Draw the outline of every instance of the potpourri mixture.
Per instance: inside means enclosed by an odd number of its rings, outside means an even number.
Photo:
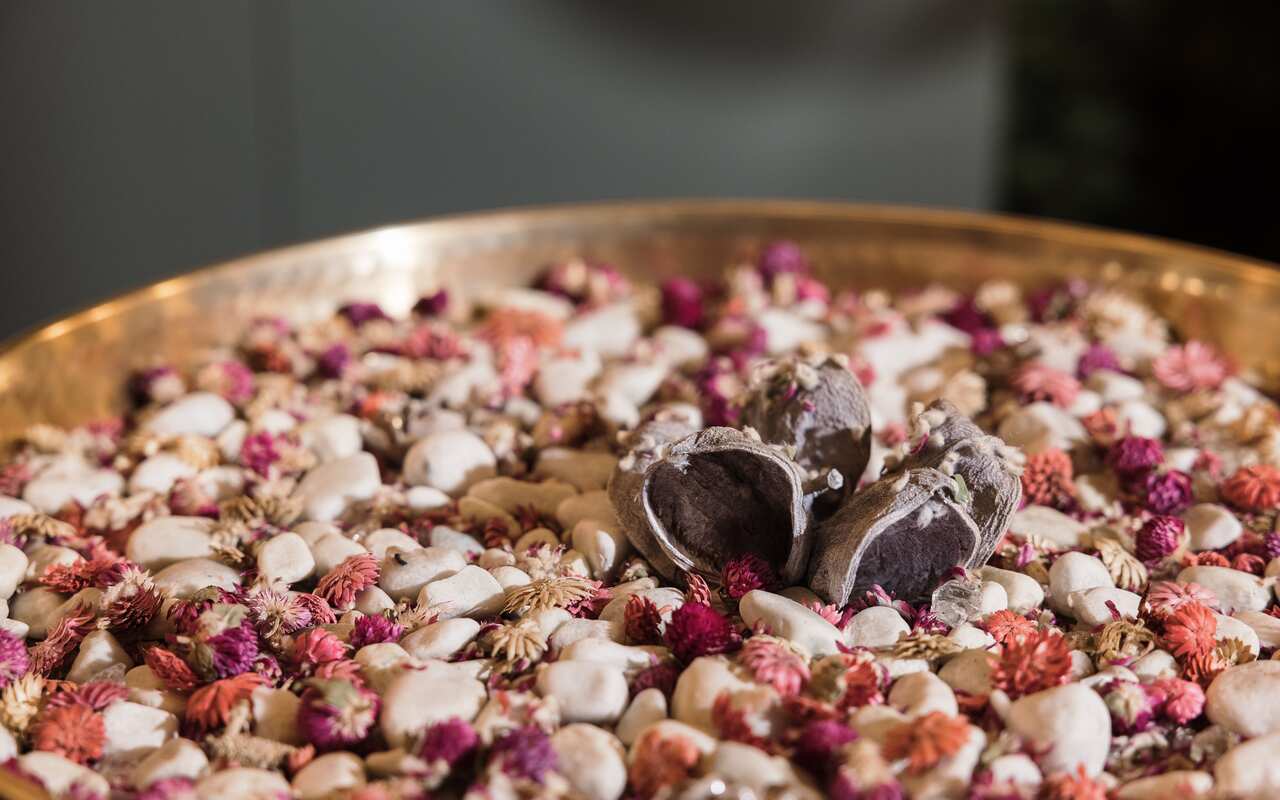
[[[1183,340],[1142,302],[1111,289],[1072,283],[1029,291],[994,281],[967,295],[931,286],[908,294],[833,291],[812,277],[802,248],[778,241],[709,284],[683,278],[636,286],[610,267],[577,259],[547,268],[535,285],[464,299],[438,291],[395,318],[373,303],[349,303],[321,322],[259,319],[226,351],[203,354],[189,373],[161,363],[131,377],[135,413],[69,430],[37,425],[0,466],[0,762],[65,798],[688,798],[988,799],[1280,798],[1280,616],[1273,588],[1280,573],[1280,413],[1211,343]]]

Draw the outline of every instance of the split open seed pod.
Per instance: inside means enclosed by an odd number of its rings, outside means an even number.
[[[951,568],[969,564],[983,534],[970,515],[969,498],[955,479],[934,468],[925,467],[887,476],[847,498],[836,513],[821,525],[816,535],[815,552],[809,571],[809,587],[826,601],[843,607],[852,598],[878,585],[902,600],[925,599]]]
[[[729,559],[751,552],[773,565],[784,582],[795,583],[804,576],[810,550],[809,511],[814,494],[806,494],[806,483],[799,467],[778,448],[769,446],[749,434],[732,428],[712,427],[667,444],[659,443],[674,430],[651,427],[670,423],[653,423],[636,430],[641,441],[620,462],[608,490],[619,520],[632,543],[666,579],[677,580],[687,571],[716,577]],[[831,488],[825,477],[814,484],[823,491]]]
[[[791,357],[767,363],[754,374],[750,385],[740,400],[743,424],[756,430],[765,442],[794,448],[795,460],[810,474],[833,468],[841,473],[847,491],[856,488],[870,458],[872,433],[870,408],[862,386],[844,362],[834,357],[823,356],[815,359]]]
[[[986,563],[1006,531],[1011,517],[1020,502],[1022,489],[1020,478],[1023,460],[1021,452],[1007,445],[997,437],[988,435],[949,402],[940,400],[913,415],[911,432],[899,453],[887,457],[885,475],[899,474],[903,471],[929,467],[960,479],[972,499],[971,515],[982,532],[981,541],[967,567],[975,570]]]

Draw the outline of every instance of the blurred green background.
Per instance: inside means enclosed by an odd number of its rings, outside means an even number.
[[[336,0],[113,0],[7,0],[0,12],[0,336],[105,296],[201,265],[275,245],[431,214],[522,204],[630,197],[727,196],[813,197],[1003,210],[1130,228],[1280,260],[1280,234],[1269,220],[1278,58],[1270,41],[1280,7],[1250,2],[1206,6],[1148,1],[841,0],[705,2],[554,0],[354,3]]]

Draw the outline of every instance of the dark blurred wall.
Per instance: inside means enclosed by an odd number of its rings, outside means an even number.
[[[335,0],[183,2],[8,0],[0,15],[0,336],[106,295],[208,262],[277,244],[430,214],[517,204],[643,196],[806,196],[982,208],[994,199],[1005,80],[1000,7],[993,2],[926,0],[867,2],[602,3],[583,0],[352,3]]]

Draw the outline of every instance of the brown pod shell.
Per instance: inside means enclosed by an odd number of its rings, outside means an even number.
[[[633,545],[669,580],[679,580],[683,573],[692,572],[717,577],[728,560],[751,552],[770,564],[786,584],[798,582],[805,574],[810,548],[807,499],[801,469],[778,448],[767,445],[750,435],[732,428],[712,427],[685,437],[659,450],[633,451],[621,461],[608,490],[621,524]]]
[[[980,428],[948,401],[937,400],[913,419],[913,432],[905,446],[915,449],[887,460],[885,475],[898,474],[906,470],[931,467],[962,478],[972,499],[970,514],[982,532],[981,541],[967,567],[975,570],[987,562],[1008,528],[1009,520],[1021,501],[1021,454],[996,437],[985,434]],[[928,437],[922,448],[916,444],[921,436]]]
[[[809,473],[836,468],[843,476],[845,491],[852,491],[857,485],[870,458],[872,445],[871,412],[864,388],[843,362],[829,356],[816,361],[792,356],[765,365],[754,378],[740,401],[743,425],[754,428],[765,442],[794,448],[795,460]]]
[[[664,457],[671,444],[695,433],[697,429],[681,420],[654,420],[643,424],[623,437],[621,444],[627,451],[620,460],[607,486],[607,492],[619,523],[632,544],[659,573],[670,580],[675,580],[679,572],[652,535],[648,533],[649,524],[642,497],[643,486],[648,469]]]
[[[980,542],[981,530],[974,522],[963,498],[957,498],[958,485],[954,479],[933,468],[920,468],[885,477],[848,498],[818,530],[815,555],[810,566],[809,587],[827,602],[842,606],[877,584],[900,599],[912,600],[925,599],[951,568],[968,564]]]

